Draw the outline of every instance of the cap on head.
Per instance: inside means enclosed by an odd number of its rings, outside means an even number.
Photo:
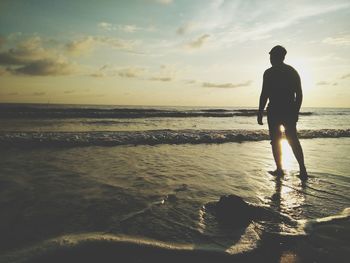
[[[279,45],[275,46],[274,46],[269,53],[271,55],[275,55],[279,57],[283,57],[287,54],[287,50],[282,46]]]

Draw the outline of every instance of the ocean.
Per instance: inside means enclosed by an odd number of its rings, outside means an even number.
[[[272,176],[268,172],[275,169],[269,141],[266,118],[262,127],[256,123],[256,108],[219,107],[153,107],[82,105],[0,104],[0,262],[132,262],[258,262],[348,262],[350,253],[350,109],[332,108],[303,108],[299,118],[298,129],[309,177],[305,182],[298,178],[298,165],[286,141],[282,141],[285,175],[281,177]],[[268,216],[247,219],[244,225],[223,224],[211,208],[225,195],[239,196],[253,208]],[[226,214],[233,213],[234,218],[242,217],[243,212],[236,208]]]

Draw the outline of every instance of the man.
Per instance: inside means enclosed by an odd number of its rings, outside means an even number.
[[[285,134],[288,141],[299,164],[300,172],[300,178],[305,179],[307,178],[307,173],[304,161],[303,151],[297,136],[296,124],[298,120],[298,117],[303,98],[300,78],[296,70],[292,67],[284,63],[285,56],[287,52],[285,48],[279,45],[272,48],[270,52],[270,60],[272,67],[266,70],[264,73],[262,90],[260,98],[258,116],[257,118],[258,124],[263,125],[263,112],[268,99],[267,115],[269,131],[274,159],[276,164],[276,170],[271,174],[278,175],[283,175],[281,150],[281,142],[282,132],[280,128],[282,124],[285,130]]]

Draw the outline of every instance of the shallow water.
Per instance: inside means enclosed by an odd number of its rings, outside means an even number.
[[[222,230],[216,221],[203,207],[209,202],[217,201],[221,195],[236,194],[251,203],[270,208],[295,220],[320,218],[341,213],[343,209],[349,207],[350,178],[348,173],[350,166],[350,160],[347,154],[350,149],[350,139],[315,139],[302,141],[310,176],[306,183],[302,183],[297,177],[297,163],[292,159],[286,157],[287,174],[279,180],[267,173],[274,168],[268,141],[220,144],[96,147],[25,149],[14,148],[1,151],[0,165],[1,183],[0,205],[2,210],[1,225],[0,249],[4,252],[26,247],[67,234],[91,233],[98,232],[144,238],[172,243],[191,244],[228,249],[237,235],[235,231]],[[305,231],[294,225],[283,222],[267,221],[255,223],[252,231],[260,237],[263,233],[282,235],[303,235]],[[257,242],[260,238],[250,240],[251,243]],[[238,251],[248,249],[243,246]]]

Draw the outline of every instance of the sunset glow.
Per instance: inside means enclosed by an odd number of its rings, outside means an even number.
[[[348,26],[350,7],[349,1],[301,1],[282,4],[278,1],[226,1],[222,0],[200,1],[170,0],[166,1],[148,0],[128,1],[52,1],[0,1],[0,76],[1,80],[0,102],[148,105],[239,106],[256,107],[261,87],[263,72],[270,66],[268,52],[276,43],[285,46],[288,51],[285,62],[298,70],[301,77],[305,96],[303,106],[349,107],[350,95],[348,87],[350,83],[350,40]]]

